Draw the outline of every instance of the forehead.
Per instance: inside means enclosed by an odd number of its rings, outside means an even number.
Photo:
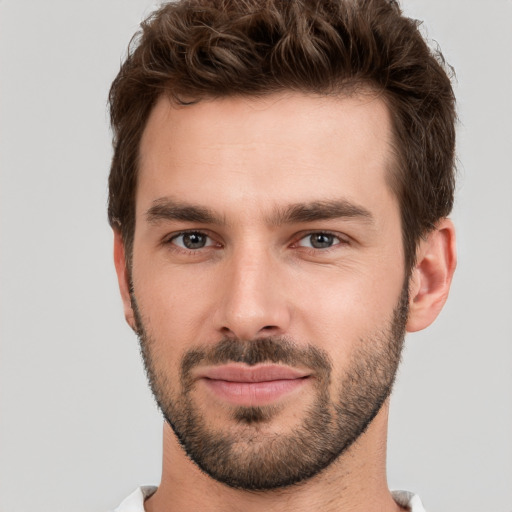
[[[247,210],[252,205],[261,209],[266,204],[277,206],[288,203],[342,198],[369,204],[385,199],[394,200],[387,184],[387,173],[393,162],[391,147],[391,124],[388,109],[384,101],[371,94],[334,97],[317,96],[295,93],[281,93],[259,98],[235,97],[205,100],[192,105],[179,106],[162,97],[153,109],[141,140],[137,196],[137,212],[147,208],[153,200],[170,196],[228,211],[231,204]]]

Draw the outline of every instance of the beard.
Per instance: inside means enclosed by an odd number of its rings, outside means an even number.
[[[214,346],[192,348],[183,355],[180,366],[180,384],[178,388],[170,383],[168,372],[157,356],[156,341],[148,333],[133,293],[131,295],[141,352],[150,387],[161,411],[188,457],[205,473],[219,482],[234,488],[256,491],[266,491],[287,487],[312,478],[338,459],[366,430],[379,411],[391,392],[401,357],[408,314],[408,280],[407,280],[391,318],[381,330],[358,341],[347,366],[337,375],[333,374],[333,365],[328,353],[312,345],[301,347],[288,338],[272,336],[250,340],[224,338]],[[195,384],[191,371],[199,365],[227,364],[233,362],[254,365],[260,363],[273,363],[304,367],[314,371],[314,399],[306,408],[300,423],[284,433],[262,431],[274,420],[278,426],[282,406],[272,404],[257,407],[239,406],[230,408],[231,422],[236,428],[215,429],[193,398]],[[330,392],[333,382],[335,390]]]

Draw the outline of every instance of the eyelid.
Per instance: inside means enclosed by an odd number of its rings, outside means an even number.
[[[317,229],[315,230],[307,231],[299,233],[295,238],[295,242],[293,242],[292,246],[298,247],[315,251],[320,251],[325,252],[336,247],[341,245],[345,245],[350,243],[350,237],[341,233],[328,230]],[[299,242],[315,234],[323,234],[331,236],[337,239],[339,242],[334,244],[330,247],[321,249],[299,245]]]
[[[165,236],[162,241],[162,245],[172,245],[178,250],[184,251],[190,253],[198,252],[202,249],[206,249],[216,245],[220,245],[211,234],[211,233],[206,230],[200,229],[186,229],[176,232],[172,233]],[[199,234],[208,238],[211,243],[207,243],[204,247],[196,249],[190,249],[186,248],[174,243],[174,240],[187,234]]]
[[[291,245],[291,247],[314,251],[326,252],[341,245],[347,245],[351,243],[351,240],[349,236],[342,233],[324,229],[313,229],[315,230],[303,231],[294,236],[294,240]],[[202,229],[186,229],[168,234],[162,239],[162,245],[173,245],[174,249],[192,253],[196,253],[203,249],[210,248],[214,246],[220,247],[224,245],[217,240],[208,230]],[[200,234],[208,238],[210,243],[199,249],[189,249],[173,243],[176,238],[191,233],[195,233]],[[331,236],[337,239],[338,242],[329,247],[320,249],[306,246],[300,246],[299,242],[308,237],[315,234],[323,234]]]

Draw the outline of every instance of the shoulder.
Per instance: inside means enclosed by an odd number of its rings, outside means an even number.
[[[144,512],[144,502],[146,498],[150,496],[156,491],[157,487],[153,486],[141,486],[135,490],[135,491],[122,501],[120,505],[115,509],[110,512]]]
[[[420,499],[417,495],[411,492],[407,491],[400,490],[396,490],[391,492],[394,499],[399,505],[403,507],[407,507],[410,512],[426,512]]]

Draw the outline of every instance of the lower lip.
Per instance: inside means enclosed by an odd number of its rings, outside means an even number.
[[[235,405],[246,406],[259,406],[269,404],[299,389],[307,382],[308,378],[304,378],[268,381],[260,382],[236,382],[220,380],[206,379],[202,379],[208,388],[218,397]]]

